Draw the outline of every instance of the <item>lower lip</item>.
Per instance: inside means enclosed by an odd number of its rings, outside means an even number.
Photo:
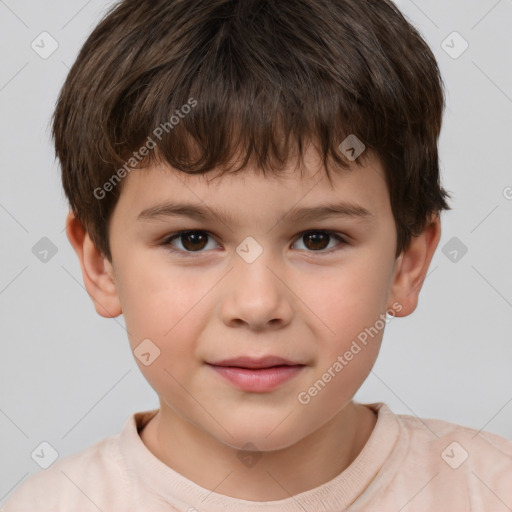
[[[262,369],[251,369],[235,367],[228,367],[209,365],[222,376],[236,386],[245,391],[256,392],[268,392],[278,387],[299,373],[304,366],[303,365],[287,366],[279,366]]]

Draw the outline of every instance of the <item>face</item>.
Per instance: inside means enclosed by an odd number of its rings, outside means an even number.
[[[307,153],[304,176],[292,166],[278,177],[265,176],[250,169],[212,180],[213,175],[188,175],[163,166],[132,172],[125,178],[122,194],[111,218],[110,233],[113,273],[130,340],[140,370],[159,396],[164,418],[174,416],[231,447],[242,448],[249,440],[261,450],[286,448],[318,430],[349,403],[370,372],[379,351],[386,312],[398,307],[390,293],[395,267],[396,231],[383,171],[375,158],[349,172],[334,171],[331,184],[316,154]],[[334,204],[341,213],[327,215],[313,212]],[[243,361],[222,363],[232,358],[249,358]],[[204,209],[204,216],[191,211]],[[283,358],[273,361],[265,357]]]

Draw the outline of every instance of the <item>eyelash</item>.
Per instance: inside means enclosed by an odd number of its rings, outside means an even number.
[[[188,251],[174,248],[171,244],[175,239],[179,239],[182,235],[186,234],[203,233],[213,238],[210,232],[202,230],[186,230],[184,231],[180,231],[170,235],[165,239],[162,245],[165,246],[168,251],[183,257],[197,257],[206,252],[208,252],[203,250],[199,251]],[[348,243],[345,239],[335,232],[327,230],[307,230],[298,235],[295,241],[300,240],[305,235],[311,233],[319,233],[326,234],[342,243],[328,250],[317,250],[319,251],[308,250],[305,252],[316,254],[327,255],[343,249]]]

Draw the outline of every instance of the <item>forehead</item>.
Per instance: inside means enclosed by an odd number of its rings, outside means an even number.
[[[130,172],[124,180],[121,195],[116,209],[121,210],[133,219],[156,217],[160,207],[170,206],[169,211],[175,206],[193,205],[197,211],[214,210],[222,213],[223,220],[236,224],[248,215],[254,220],[263,220],[270,215],[273,221],[290,213],[325,205],[344,204],[357,217],[363,218],[364,210],[374,216],[390,213],[389,197],[384,172],[377,158],[368,156],[362,165],[351,164],[349,170],[330,165],[330,181],[320,158],[316,153],[309,152],[305,155],[304,164],[299,170],[293,162],[281,171],[263,173],[261,169],[254,169],[249,166],[237,173],[227,172],[223,174],[216,170],[203,174],[188,174],[162,164]],[[306,220],[306,217],[297,216],[297,220]]]

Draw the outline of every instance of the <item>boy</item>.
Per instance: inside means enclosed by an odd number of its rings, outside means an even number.
[[[440,236],[440,213],[449,208],[440,183],[437,146],[444,104],[442,82],[435,59],[420,35],[388,0],[172,0],[144,1],[126,0],[117,5],[88,38],[65,83],[54,116],[53,132],[70,209],[66,233],[80,260],[85,285],[100,316],[124,315],[130,344],[143,375],[159,395],[160,409],[132,414],[121,432],[58,462],[19,486],[4,511],[163,511],[500,511],[512,510],[512,443],[498,436],[444,422],[393,414],[384,403],[358,404],[352,400],[376,361],[386,322],[412,313]]]

